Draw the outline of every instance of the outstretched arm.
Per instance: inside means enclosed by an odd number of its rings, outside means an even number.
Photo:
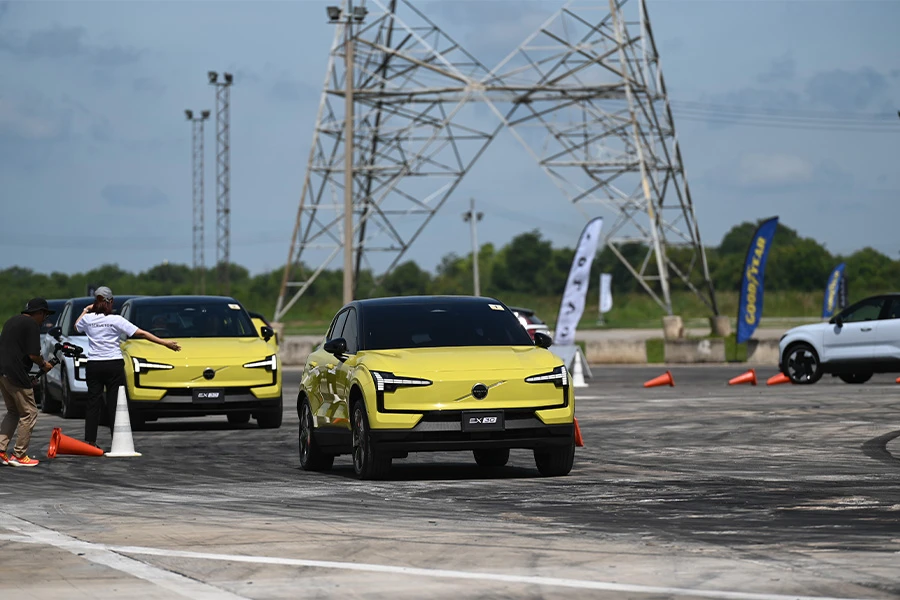
[[[145,339],[168,348],[174,351],[180,351],[181,347],[175,340],[164,340],[142,329],[138,329],[132,336],[133,337]]]

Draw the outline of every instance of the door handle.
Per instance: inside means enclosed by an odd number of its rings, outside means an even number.
[[[870,327],[866,327],[868,328],[861,328],[861,331],[866,332],[870,331],[873,329]]]

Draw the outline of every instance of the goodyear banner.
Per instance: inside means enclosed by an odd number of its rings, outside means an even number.
[[[828,319],[838,311],[846,306],[846,291],[845,263],[842,263],[834,268],[827,281],[824,297],[822,319]]]
[[[584,311],[585,300],[590,278],[590,269],[598,248],[603,219],[599,217],[590,221],[585,227],[579,240],[562,299],[553,342],[555,346],[573,345],[575,331]]]
[[[773,217],[762,223],[757,229],[749,246],[745,262],[740,293],[737,326],[736,343],[742,343],[750,339],[757,326],[762,315],[764,284],[764,272],[767,258],[773,239],[778,222],[778,217]]]

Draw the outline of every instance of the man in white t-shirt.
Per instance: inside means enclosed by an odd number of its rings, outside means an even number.
[[[75,329],[88,337],[86,373],[88,392],[88,402],[85,420],[85,441],[96,446],[97,431],[101,407],[105,398],[106,408],[109,415],[109,427],[112,434],[114,426],[118,388],[125,385],[124,361],[120,346],[122,336],[142,338],[167,347],[174,351],[180,351],[180,346],[175,340],[164,340],[139,328],[121,316],[112,314],[114,298],[111,289],[102,285],[95,291],[95,302],[86,307],[75,323]]]

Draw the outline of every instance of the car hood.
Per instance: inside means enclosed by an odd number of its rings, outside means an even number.
[[[146,340],[136,339],[129,340],[123,344],[123,349],[130,355],[149,360],[156,360],[170,364],[190,364],[192,361],[210,359],[242,360],[247,361],[260,360],[272,354],[272,350],[261,338],[251,337],[233,338],[172,338],[181,345],[181,351],[175,352],[165,347]]]
[[[364,362],[369,369],[389,371],[399,375],[420,376],[427,373],[443,373],[509,371],[536,374],[547,372],[560,365],[562,361],[546,349],[526,346],[516,347],[459,347],[425,348],[394,350],[373,350],[364,352]]]
[[[795,336],[799,335],[807,337],[820,337],[827,331],[835,327],[834,325],[826,322],[821,323],[815,323],[794,327],[786,331],[782,339],[786,336]]]

